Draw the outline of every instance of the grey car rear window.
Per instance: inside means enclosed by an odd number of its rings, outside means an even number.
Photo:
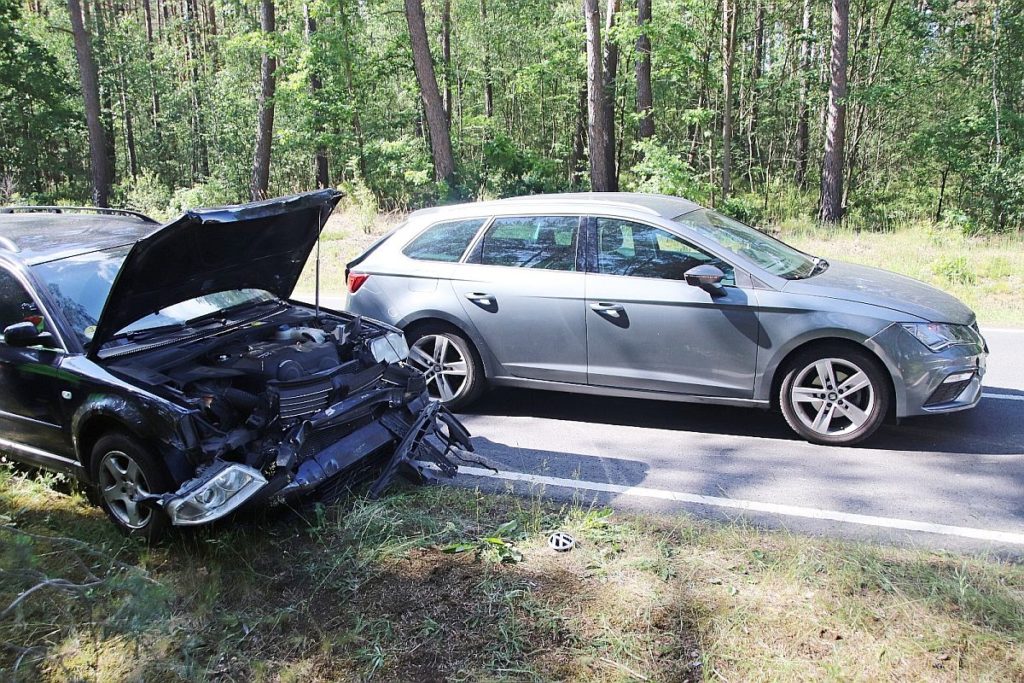
[[[408,257],[419,260],[450,262],[458,261],[479,229],[486,222],[485,218],[468,219],[442,222],[432,225],[414,239],[403,249],[403,253]]]
[[[535,216],[531,217],[508,217],[496,218],[481,241],[480,252],[480,263],[486,265],[497,265],[552,270],[575,271],[576,247],[579,218],[563,216]]]

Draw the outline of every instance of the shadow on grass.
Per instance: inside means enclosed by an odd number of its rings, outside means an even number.
[[[111,587],[82,599],[62,591],[27,599],[19,617],[0,624],[0,641],[42,648],[23,664],[20,680],[91,678],[99,680],[324,680],[573,679],[584,670],[595,680],[620,680],[642,675],[654,680],[699,679],[719,670],[728,677],[757,644],[793,637],[754,616],[736,611],[741,599],[727,590],[729,582],[786,580],[795,593],[811,587],[866,609],[880,607],[896,612],[911,604],[926,619],[955,625],[947,643],[941,637],[926,645],[941,651],[962,646],[966,664],[1024,637],[1021,568],[971,558],[817,541],[677,517],[623,517],[610,521],[604,512],[540,500],[449,488],[399,489],[377,503],[351,496],[335,505],[294,511],[278,509],[234,519],[233,524],[182,533],[155,549],[125,542],[97,528],[109,523],[81,501],[8,479],[0,482],[0,513],[22,530],[83,540],[101,556],[133,567],[144,578],[134,590],[118,580],[127,570],[111,570]],[[0,580],[1,609],[25,583],[10,570],[25,566],[57,576],[69,572],[77,552],[94,572],[102,563],[56,542],[18,540],[16,529],[4,547],[20,546],[26,563],[16,566],[6,550]],[[525,559],[516,565],[442,551],[450,544],[488,537],[507,521],[516,520]],[[562,555],[545,548],[544,531],[555,528],[571,529],[583,545]],[[740,633],[750,629],[750,650],[724,650],[723,633]],[[823,671],[834,643],[803,662],[810,674]],[[914,639],[919,625],[898,619],[884,626]],[[0,653],[0,671],[10,679],[16,652]],[[810,619],[835,619],[831,601]],[[844,628],[869,632],[883,628],[853,621]],[[972,640],[979,633],[991,636],[979,646]],[[800,605],[773,605],[786,613]]]

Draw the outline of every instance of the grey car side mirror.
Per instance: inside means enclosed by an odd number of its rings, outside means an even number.
[[[41,344],[45,345],[52,343],[52,335],[48,332],[40,332],[34,323],[26,321],[10,325],[3,330],[3,341],[10,346],[15,347],[26,347]]]
[[[720,296],[724,294],[721,283],[725,277],[725,273],[717,267],[709,264],[702,264],[689,269],[684,274],[684,279],[688,285],[699,287],[714,296]]]

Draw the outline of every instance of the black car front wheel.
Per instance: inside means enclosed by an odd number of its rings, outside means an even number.
[[[868,353],[851,347],[837,345],[817,347],[801,354],[789,364],[781,386],[779,399],[783,414],[790,427],[804,438],[814,443],[830,445],[854,445],[872,436],[883,423],[891,402],[891,390],[885,370],[877,360]]]
[[[155,542],[164,534],[169,526],[169,519],[160,507],[144,500],[147,495],[169,491],[172,484],[166,469],[143,444],[126,434],[112,433],[99,439],[93,448],[91,461],[93,480],[96,484],[97,494],[100,505],[120,530],[127,535],[143,538],[149,542]]]

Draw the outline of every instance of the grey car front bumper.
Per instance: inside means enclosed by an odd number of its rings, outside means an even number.
[[[871,346],[885,361],[892,375],[896,397],[896,417],[905,417],[960,411],[975,407],[981,399],[988,349],[980,335],[977,343],[955,345],[938,352],[931,351],[900,325],[894,323],[869,340]]]

